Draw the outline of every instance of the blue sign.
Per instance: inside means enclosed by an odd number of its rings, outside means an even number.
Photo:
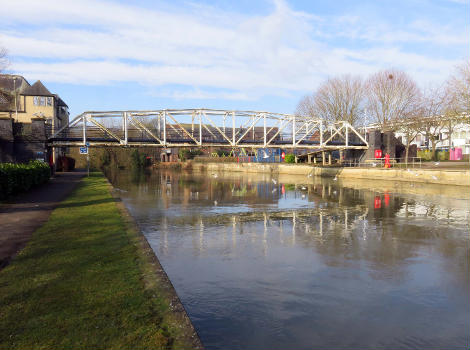
[[[88,154],[88,147],[81,147],[79,148],[80,154]]]
[[[87,141],[85,144],[87,148],[88,147],[90,146],[90,142]]]

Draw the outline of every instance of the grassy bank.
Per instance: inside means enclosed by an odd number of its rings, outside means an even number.
[[[135,349],[152,348],[190,348],[196,345],[193,331],[182,319],[182,310],[175,310],[170,305],[176,301],[163,271],[158,272],[159,264],[145,246],[141,236],[129,226],[109,192],[109,186],[102,176],[97,174],[83,180],[79,186],[52,214],[48,222],[35,233],[27,246],[0,275],[0,349],[51,348],[130,348]]]

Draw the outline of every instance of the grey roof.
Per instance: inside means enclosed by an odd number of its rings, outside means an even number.
[[[11,92],[18,89],[21,94],[26,88],[30,87],[30,85],[25,78],[19,75],[1,74],[0,75],[0,89],[6,91]]]
[[[39,79],[33,85],[26,88],[22,94],[24,95],[33,96],[54,96],[42,83]]]
[[[55,98],[56,96],[57,101],[57,105],[59,106],[63,106],[68,108],[68,105],[58,96],[60,95],[54,94]]]

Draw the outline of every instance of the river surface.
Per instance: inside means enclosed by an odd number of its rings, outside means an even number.
[[[110,180],[144,233],[167,273],[202,340],[207,349],[468,349],[470,336],[470,269],[469,244],[470,188],[356,180],[340,180],[270,175],[225,173],[216,174],[163,171],[146,174],[122,172],[111,175]]]

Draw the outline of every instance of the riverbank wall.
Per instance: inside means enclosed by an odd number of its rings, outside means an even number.
[[[321,167],[302,164],[280,164],[246,163],[198,163],[194,162],[191,166],[195,170],[213,172],[232,172],[263,173],[314,176],[326,177],[368,179],[375,180],[386,180],[435,184],[465,186],[470,186],[470,170],[419,169],[421,168],[407,169],[348,168],[330,167]]]

